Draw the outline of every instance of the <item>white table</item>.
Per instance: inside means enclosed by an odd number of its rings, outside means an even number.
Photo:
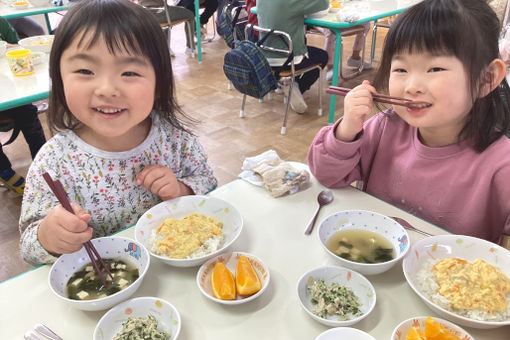
[[[182,327],[179,340],[258,340],[262,339],[295,340],[311,340],[328,328],[311,319],[302,309],[297,298],[296,287],[298,278],[309,269],[325,265],[337,265],[336,261],[325,252],[320,245],[315,231],[308,237],[303,232],[316,207],[316,196],[324,188],[313,179],[311,187],[294,195],[280,198],[273,198],[262,188],[256,187],[241,180],[234,180],[209,194],[228,201],[241,211],[244,221],[243,231],[231,250],[246,251],[260,258],[268,265],[271,276],[270,286],[260,297],[246,304],[235,306],[220,305],[201,295],[196,283],[197,268],[173,268],[154,259],[141,286],[134,296],[155,296],[167,300],[179,310],[182,320]],[[65,339],[91,339],[97,322],[106,311],[96,312],[85,312],[71,308],[59,299],[50,291],[47,281],[50,266],[43,266],[0,284],[0,339],[21,339],[24,333],[37,323],[43,322]],[[373,312],[354,327],[364,330],[379,340],[389,340],[392,331],[397,324],[410,317],[424,315],[437,316],[420,299],[408,285],[402,272],[401,264],[397,264],[394,268],[383,274],[368,277],[374,286],[377,294],[377,303]],[[418,228],[439,234],[446,232],[354,188],[334,189],[335,201],[322,209],[318,222],[336,211],[348,209],[366,209],[392,216],[401,216]],[[491,330],[466,329],[478,340],[499,340],[508,339],[510,326]],[[133,227],[121,232],[119,236],[133,237]],[[411,243],[421,239],[421,235],[410,232]]]
[[[0,56],[0,111],[41,100],[48,97],[50,88],[49,67],[48,62],[49,56],[47,53],[40,64],[34,66],[35,70],[34,74],[26,76],[14,76],[10,70],[5,55]]]
[[[1,16],[7,19],[16,18],[35,15],[42,14],[44,15],[48,30],[50,33],[52,29],[48,17],[48,13],[54,12],[58,12],[67,10],[70,6],[53,6],[48,0],[48,4],[43,6],[33,6],[30,2],[26,9],[17,9],[9,5],[7,0],[0,0],[0,16]],[[65,2],[67,5],[68,1],[66,0]]]

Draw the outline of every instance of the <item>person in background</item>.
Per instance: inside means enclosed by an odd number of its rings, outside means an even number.
[[[365,43],[366,39],[366,35],[371,28],[370,22],[361,24],[364,28],[364,33],[358,33],[355,37],[351,56],[347,60],[347,66],[355,68],[359,68],[362,61],[361,56],[361,52]],[[326,78],[327,81],[331,81],[333,76],[333,70],[335,51],[335,40],[336,38],[334,32],[329,29],[325,28],[317,27],[317,29],[325,35],[325,41],[324,48],[328,54],[328,58]],[[363,61],[364,65],[363,69],[367,70],[372,68],[371,64]]]
[[[324,68],[328,60],[327,52],[319,48],[306,45],[304,30],[304,19],[305,15],[315,13],[329,8],[329,0],[311,0],[307,1],[295,0],[257,0],[257,18],[260,27],[287,32],[291,37],[293,46],[295,69],[299,70],[318,63]],[[319,77],[320,73],[316,69],[305,73],[295,80],[298,83],[293,85],[290,101],[291,108],[297,113],[304,113],[307,109],[307,105],[302,94],[310,88]],[[272,67],[282,66],[286,59],[276,54],[264,51],[268,59],[269,63]],[[267,41],[267,45],[285,49],[285,44],[278,38],[269,37]]]
[[[50,74],[52,85],[48,115],[50,129],[59,132],[43,146],[29,169],[19,224],[21,236],[21,256],[33,265],[54,262],[60,254],[76,252],[91,238],[106,236],[134,224],[145,211],[162,201],[185,195],[204,194],[216,187],[217,182],[207,161],[206,154],[197,137],[184,126],[193,122],[176,105],[174,81],[166,38],[154,16],[142,7],[126,0],[89,0],[78,2],[70,8],[57,29],[50,57]],[[43,178],[45,172],[62,183],[74,208],[74,215],[61,206]]]
[[[200,0],[199,3],[202,6],[204,6],[204,10],[200,16],[201,33],[206,34],[207,30],[206,26],[209,20],[217,9],[218,7],[218,0]],[[194,14],[195,10],[194,0],[180,0],[177,4],[177,6],[181,6],[186,8]]]
[[[19,129],[22,132],[30,150],[33,159],[46,140],[44,134],[37,112],[37,107],[31,104],[26,104],[6,110],[0,112],[0,117],[12,119],[14,122],[15,129]],[[25,182],[24,178],[13,170],[11,162],[3,151],[2,144],[0,144],[0,181],[10,189],[19,195],[23,194]],[[18,44],[19,38],[16,32],[6,19],[0,17],[0,40],[6,41],[10,45]]]
[[[193,45],[191,39],[195,36],[196,32],[196,26],[194,18],[194,13],[188,9],[180,6],[169,6],[169,12],[170,20],[174,21],[182,19],[185,19],[189,21],[191,29],[191,37],[188,36],[186,31],[186,48],[185,52],[188,56],[192,53],[192,47]],[[162,1],[166,0],[138,0],[139,4],[146,7],[156,7],[161,8],[163,5]],[[167,23],[167,19],[166,15],[164,11],[156,14],[157,20],[161,23]]]
[[[45,34],[43,27],[33,19],[28,17],[22,17],[16,18],[8,19],[9,24],[15,29],[19,36],[23,38],[32,36],[43,35]]]
[[[363,190],[383,200],[456,234],[468,235],[499,243],[510,233],[510,140],[506,135],[510,130],[510,88],[505,78],[506,68],[498,53],[499,22],[494,12],[484,0],[424,0],[399,15],[387,33],[380,66],[373,86],[367,81],[356,87],[345,96],[343,117],[333,125],[320,129],[309,150],[308,159],[311,171],[323,185],[336,188],[347,186],[359,180]],[[366,120],[372,112],[373,94],[377,93],[376,88],[388,91],[390,95],[423,102],[421,108],[409,108],[397,105]]]

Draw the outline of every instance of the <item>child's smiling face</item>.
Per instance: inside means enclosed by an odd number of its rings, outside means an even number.
[[[91,38],[91,33],[86,33],[83,40],[79,34],[63,53],[60,62],[61,73],[67,105],[72,113],[84,126],[75,132],[88,143],[106,151],[122,151],[131,149],[141,143],[145,138],[149,130],[149,125],[146,120],[150,113],[154,103],[156,82],[155,70],[147,57],[131,54],[121,49],[116,50],[115,55],[111,54],[103,38],[99,38],[93,46],[87,46]],[[78,47],[80,39],[85,43]]]
[[[422,141],[427,145],[433,147],[443,146],[455,143],[459,133],[465,125],[468,114],[472,106],[468,75],[461,61],[454,56],[434,55],[427,53],[404,53],[393,56],[389,80],[389,89],[390,95],[429,103],[432,106],[421,109],[410,109],[398,106],[393,107],[399,116],[412,126],[418,127]]]

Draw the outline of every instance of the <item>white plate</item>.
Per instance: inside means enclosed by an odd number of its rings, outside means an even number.
[[[504,274],[510,278],[510,251],[488,241],[473,237],[458,235],[439,235],[423,239],[414,244],[410,253],[404,258],[403,265],[404,274],[409,285],[428,306],[442,317],[457,324],[480,329],[487,329],[500,327],[510,325],[510,317],[505,321],[494,322],[488,321],[482,321],[468,318],[447,310],[432,301],[420,291],[417,281],[417,274],[424,264],[430,259],[438,260],[446,258],[456,257],[464,259],[471,262],[477,259],[481,259],[496,267]]]
[[[362,275],[356,272],[346,268],[331,266],[324,266],[308,271],[298,280],[297,287],[297,292],[301,306],[305,310],[307,314],[315,320],[323,324],[331,327],[350,326],[360,321],[369,315],[375,307],[376,301],[376,294],[373,285]],[[326,284],[330,285],[335,282],[350,289],[358,298],[361,305],[360,308],[362,315],[349,320],[342,321],[338,320],[338,316],[330,316],[327,318],[323,318],[313,313],[314,307],[311,301],[311,295],[306,287],[318,279],[324,280]]]
[[[239,236],[242,230],[243,224],[243,220],[238,210],[229,203],[221,199],[207,196],[193,195],[176,198],[159,204],[145,212],[137,222],[135,228],[135,239],[146,247],[152,256],[160,260],[169,265],[179,267],[187,267],[198,266],[219,254],[226,251],[235,241]],[[216,219],[223,223],[223,240],[220,248],[216,251],[201,257],[190,259],[174,259],[164,256],[155,254],[151,251],[150,238],[152,230],[159,227],[165,219],[171,217],[181,219],[193,212],[199,213]]]
[[[233,252],[231,253],[222,254],[211,259],[202,265],[199,270],[196,278],[197,284],[202,294],[211,300],[222,304],[231,305],[236,305],[248,302],[253,300],[260,296],[266,289],[269,284],[270,278],[269,268],[258,258],[251,254],[240,252]],[[236,300],[223,300],[216,298],[213,294],[211,286],[211,274],[217,262],[223,262],[227,268],[231,271],[234,276],[237,263],[240,255],[243,255],[247,257],[252,265],[261,283],[261,289],[255,294],[248,296],[237,295]]]
[[[325,331],[315,338],[315,340],[344,340],[342,339],[349,340],[377,340],[369,334],[365,332],[355,328],[345,327],[335,327],[337,328],[332,328]]]
[[[399,324],[394,330],[390,339],[393,340],[405,340],[408,332],[411,327],[419,327],[423,332],[425,329],[425,323],[428,316],[420,316],[408,319]],[[435,317],[432,318],[438,322],[448,330],[455,335],[460,339],[465,340],[474,340],[474,338],[462,328],[448,321]]]
[[[179,336],[181,325],[181,319],[178,311],[172,304],[162,299],[154,297],[138,297],[124,302],[111,309],[100,319],[94,331],[93,340],[111,340],[116,334],[122,330],[122,323],[126,321],[130,316],[141,317],[146,317],[150,314],[156,318],[158,325],[158,330],[168,332],[170,336],[169,340],[175,340]]]

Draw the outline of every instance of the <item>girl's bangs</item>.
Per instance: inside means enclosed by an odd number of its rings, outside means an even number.
[[[137,42],[136,38],[132,32],[125,32],[111,25],[102,25],[98,23],[94,30],[85,28],[75,35],[79,38],[78,47],[88,49],[94,46],[99,41],[103,38],[111,55],[115,55],[119,52],[124,52],[131,55],[144,55],[140,46]]]

